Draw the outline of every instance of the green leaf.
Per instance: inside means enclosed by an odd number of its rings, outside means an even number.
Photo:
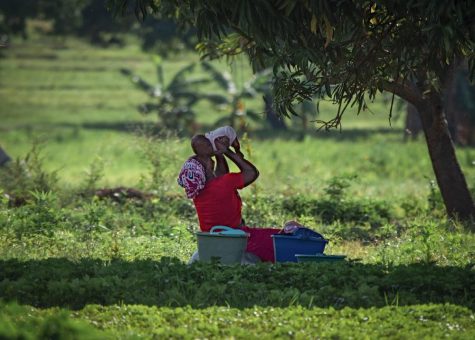
[[[316,34],[317,30],[317,18],[315,14],[313,14],[312,17],[310,25],[310,29],[313,34]]]

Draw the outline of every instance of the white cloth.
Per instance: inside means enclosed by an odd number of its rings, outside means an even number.
[[[230,144],[232,144],[237,137],[237,135],[234,129],[230,126],[224,126],[219,128],[218,128],[205,134],[205,137],[211,142],[212,146],[215,151],[217,150],[215,144],[215,139],[219,137],[226,136],[229,138]]]

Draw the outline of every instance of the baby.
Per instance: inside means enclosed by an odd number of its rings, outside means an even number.
[[[216,146],[215,141],[227,147],[232,146],[237,154],[243,155],[240,151],[240,145],[235,130],[229,126],[225,126],[204,134],[195,135],[191,140],[191,146],[195,155],[187,160],[181,170],[178,179],[178,184],[186,189],[188,198],[193,198],[197,195],[199,191],[203,189],[207,180],[216,176],[214,167],[216,163],[211,159],[218,154],[218,149]]]
[[[240,153],[240,144],[238,140],[237,135],[234,129],[230,126],[224,126],[219,128],[218,128],[205,134],[205,137],[210,141],[214,151],[216,152],[217,148],[215,142],[215,140],[227,146],[232,146],[236,153]]]

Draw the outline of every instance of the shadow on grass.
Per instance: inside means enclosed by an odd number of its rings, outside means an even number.
[[[277,139],[292,140],[298,141],[308,137],[319,139],[346,140],[353,140],[366,139],[375,134],[396,136],[400,136],[402,142],[403,134],[401,129],[383,128],[376,128],[346,129],[341,132],[335,130],[329,131],[311,131],[303,135],[298,131],[294,130],[279,131],[268,128],[262,128],[247,132],[251,138],[259,140]],[[84,123],[79,126],[85,129],[98,130],[110,130],[126,132],[135,132],[139,130],[148,131],[152,133],[160,134],[161,130],[160,126],[156,123],[130,122],[96,122],[92,123]],[[212,130],[217,127],[213,126],[203,125],[197,133],[203,133]],[[183,133],[178,133],[183,137],[191,137],[191,135],[187,135]]]
[[[111,122],[103,121],[105,122],[96,122],[74,123],[62,122],[42,124],[20,124],[10,127],[0,127],[0,131],[23,131],[29,134],[38,131],[42,132],[49,131],[60,128],[79,130],[81,129],[88,130],[101,130],[134,133],[138,131],[145,131],[158,134],[160,130],[156,123],[150,122],[133,121]]]
[[[316,264],[312,263],[245,266],[222,266],[216,263],[209,264],[199,263],[189,266],[173,258],[164,258],[159,261],[145,260],[129,262],[122,260],[103,261],[94,259],[85,259],[75,262],[60,258],[28,261],[8,260],[0,261],[0,298],[8,301],[12,300],[39,307],[55,306],[78,309],[88,304],[110,305],[120,303],[178,307],[189,305],[196,309],[217,305],[244,308],[256,305],[282,307],[292,305],[330,307],[364,307],[392,305],[408,305],[447,302],[475,309],[475,271],[468,267],[441,267],[431,264],[416,264],[386,268],[381,265],[350,263]]]
[[[249,135],[253,138],[260,140],[281,138],[280,139],[300,141],[309,137],[317,139],[322,139],[342,141],[352,141],[368,139],[375,134],[389,136],[399,138],[402,142],[403,138],[403,133],[402,129],[396,128],[385,128],[378,127],[374,128],[346,128],[341,131],[337,130],[331,130],[327,131],[321,130],[312,130],[304,134],[297,130],[278,131],[266,128],[253,130]]]
[[[403,133],[402,129],[396,128],[380,128],[347,128],[341,131],[335,130],[327,131],[319,130],[308,131],[305,135],[299,131],[290,129],[282,131],[269,128],[262,128],[249,131],[248,134],[251,138],[258,140],[270,140],[281,139],[286,140],[301,141],[307,138],[313,138],[323,140],[350,141],[365,140],[376,134],[398,139],[403,142]],[[91,130],[104,130],[122,132],[135,133],[138,131],[147,131],[147,133],[155,134],[158,136],[163,135],[164,129],[158,124],[154,122],[132,121],[112,122],[105,121],[101,122],[86,122],[78,124],[74,123],[60,122],[43,125],[35,125],[35,130],[48,130],[54,128],[67,128]],[[33,126],[28,123],[23,125],[16,125],[14,129],[18,131],[22,129],[28,131],[32,130]],[[202,125],[197,133],[203,133],[207,131],[213,130],[216,126],[208,125]],[[191,134],[182,132],[176,134],[182,137],[187,138],[191,137]],[[4,131],[12,130],[13,128],[0,128]]]

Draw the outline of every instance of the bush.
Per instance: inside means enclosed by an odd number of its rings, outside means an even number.
[[[288,212],[297,215],[310,215],[319,216],[323,223],[331,223],[336,221],[358,223],[368,223],[374,226],[378,226],[389,220],[392,215],[391,210],[387,202],[364,198],[358,199],[353,199],[348,197],[347,190],[350,186],[352,181],[357,177],[353,176],[344,176],[342,177],[336,177],[332,178],[324,189],[324,194],[322,198],[318,199],[313,199],[302,196],[297,196],[288,198],[283,201],[283,208]]]
[[[29,307],[20,306],[15,304],[5,304],[0,301],[0,339],[82,339],[86,340],[93,339],[113,339],[107,332],[97,330],[84,322],[71,319],[66,311],[55,312],[52,316],[45,313],[35,313],[36,311]],[[32,315],[32,313],[40,315]]]
[[[4,227],[15,233],[20,238],[24,235],[43,234],[52,236],[55,230],[56,230],[61,226],[61,222],[64,221],[65,217],[62,210],[58,207],[57,197],[51,192],[30,192],[31,200],[26,204],[11,211],[9,223],[5,223]]]
[[[282,203],[282,207],[285,212],[291,215],[298,216],[316,216],[323,224],[334,224],[334,227],[327,228],[335,235],[344,239],[355,239],[372,240],[386,236],[380,230],[383,225],[387,224],[393,216],[392,210],[387,202],[383,201],[366,198],[349,198],[347,192],[351,181],[356,177],[336,177],[330,180],[328,186],[324,189],[324,193],[323,197],[316,199],[303,196],[297,196],[285,198]]]

